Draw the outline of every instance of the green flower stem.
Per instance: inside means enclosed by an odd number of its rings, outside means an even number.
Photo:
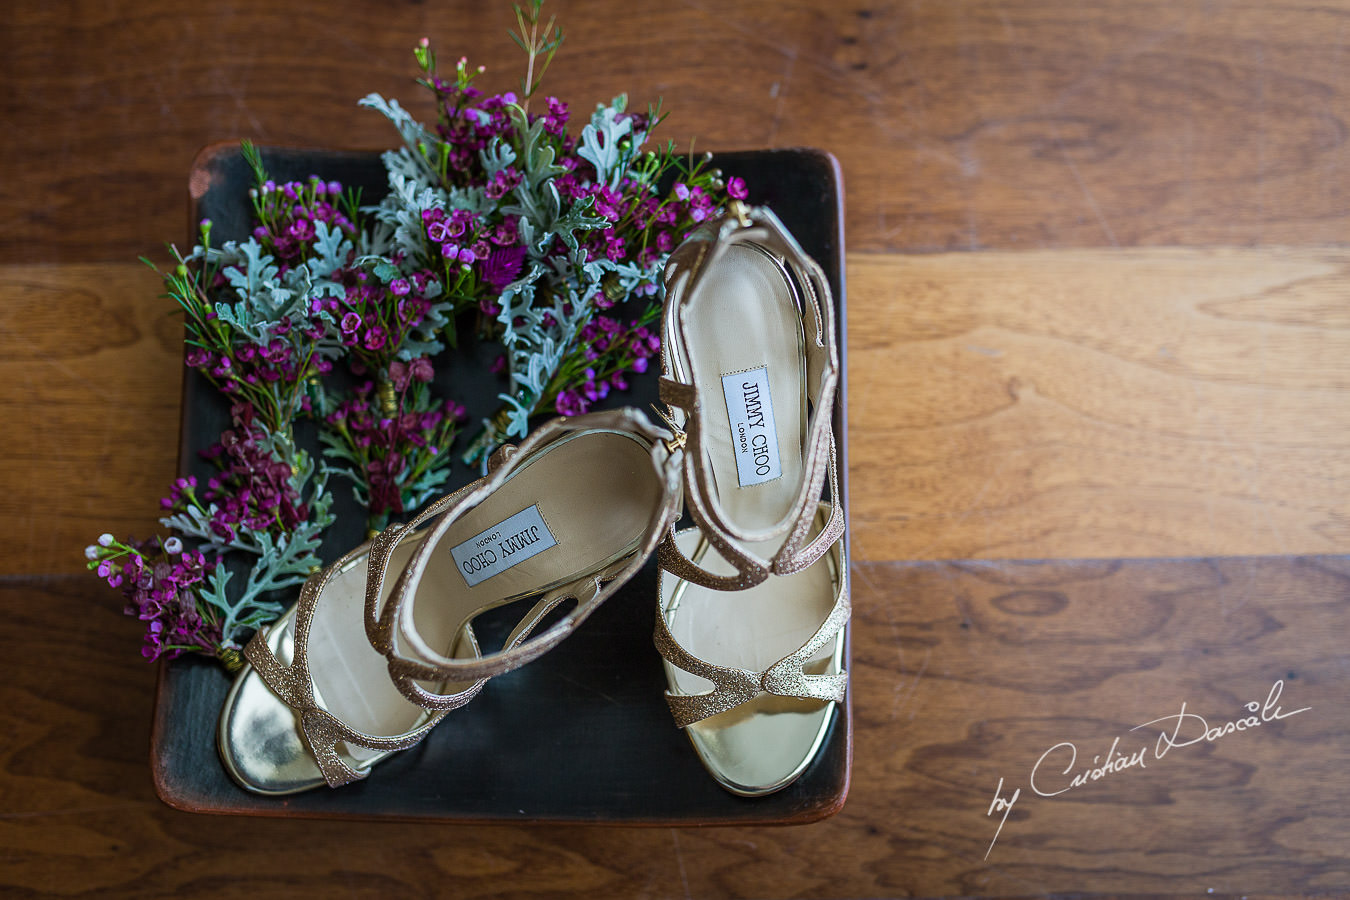
[[[514,7],[519,33],[510,32],[509,36],[526,52],[528,58],[526,75],[522,82],[523,108],[528,111],[530,99],[539,86],[546,71],[563,40],[562,28],[555,26],[556,17],[551,18],[540,30],[541,11],[544,0],[530,0],[528,13],[518,5]],[[542,55],[542,62],[538,62],[538,75],[535,74],[536,65]],[[529,37],[524,37],[528,25]]]
[[[432,439],[428,441],[429,447],[437,447],[437,453],[416,454],[419,463],[410,470],[408,480],[414,483],[425,474],[440,457],[442,452],[440,448],[447,447],[452,443],[458,432],[458,424],[451,422],[447,426],[448,416],[438,428]]]
[[[583,381],[583,374],[588,367],[596,372],[596,381],[611,377],[614,373],[630,370],[637,357],[630,352],[615,354],[608,352],[601,354],[599,359],[589,360],[574,351],[566,356],[536,404],[536,408],[553,403],[562,391]],[[660,304],[650,303],[640,316],[629,325],[626,331],[652,324],[659,316],[661,309]]]
[[[229,329],[217,319],[207,317],[207,312],[212,306],[199,285],[199,275],[193,273],[175,249],[174,254],[178,261],[176,270],[165,277],[170,295],[185,312],[187,329],[197,338],[189,344],[232,358],[232,346]],[[268,390],[233,377],[222,380],[208,370],[198,369],[212,385],[223,392],[225,384],[233,384],[249,403],[264,414],[265,421],[284,425],[289,418],[283,419],[281,405]]]

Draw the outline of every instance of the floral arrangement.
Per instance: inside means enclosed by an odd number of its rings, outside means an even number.
[[[147,622],[143,656],[152,660],[193,652],[217,656],[231,669],[242,664],[239,650],[252,632],[280,614],[292,590],[321,567],[320,538],[333,520],[331,482],[346,482],[365,511],[370,534],[414,512],[441,492],[455,464],[481,467],[499,442],[524,436],[536,416],[581,414],[646,370],[659,350],[660,271],[667,255],[698,223],[747,193],[745,184],[667,146],[644,150],[660,111],[628,112],[624,96],[598,106],[577,134],[569,132],[570,108],[556,97],[536,98],[539,83],[564,38],[552,20],[541,25],[541,0],[516,8],[518,32],[510,35],[528,56],[519,93],[485,94],[464,59],[444,75],[426,38],[414,51],[422,85],[435,100],[436,122],[420,124],[397,101],[372,94],[360,102],[390,119],[403,145],[382,155],[389,191],[377,204],[363,206],[357,193],[321,176],[277,184],[250,143],[241,148],[253,174],[251,233],[245,239],[213,243],[211,221],[202,220],[197,244],[160,276],[185,319],[186,362],[230,401],[231,425],[203,455],[217,470],[205,483],[180,477],[161,502],[167,537],[122,541],[107,533],[85,550],[89,568],[124,595],[126,612]],[[502,381],[497,413],[479,422],[458,459],[449,450],[468,423],[461,402],[435,391],[436,359],[455,350],[465,329],[501,348],[493,370]],[[298,422],[315,426],[322,455],[313,457],[295,437]]]

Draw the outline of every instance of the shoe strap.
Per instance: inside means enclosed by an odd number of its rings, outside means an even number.
[[[289,665],[281,662],[267,643],[270,628],[259,629],[245,647],[244,655],[270,689],[296,713],[301,726],[301,737],[330,787],[337,787],[365,778],[368,772],[350,767],[337,752],[337,744],[341,742],[377,751],[394,751],[406,749],[420,742],[445,713],[434,711],[422,725],[397,736],[376,736],[355,730],[318,704],[308,664],[308,642],[315,608],[319,597],[328,581],[365,550],[363,545],[309,578],[302,587],[292,626],[292,660]],[[462,702],[467,702],[481,685],[476,685]]]
[[[718,551],[738,572],[733,576],[716,576],[685,557],[674,543],[673,526],[659,550],[662,564],[680,577],[706,587],[725,590],[744,589],[765,580],[769,574],[785,575],[802,570],[820,558],[844,533],[833,428],[833,411],[838,381],[838,361],[831,294],[823,272],[768,209],[740,210],[705,227],[672,255],[666,269],[666,285],[671,294],[662,355],[664,373],[659,382],[660,399],[679,414],[688,431],[684,468],[685,496],[691,516]],[[726,519],[715,499],[717,490],[704,459],[700,426],[702,399],[696,387],[675,378],[670,353],[684,353],[685,342],[679,311],[681,298],[690,295],[718,246],[735,241],[753,241],[782,256],[794,271],[802,294],[808,383],[818,388],[808,424],[802,479],[792,511],[783,519],[786,524],[770,534],[748,532]],[[771,560],[762,559],[740,547],[743,542],[759,541],[785,531],[785,540]],[[807,539],[827,479],[834,506],[825,527],[812,541]]]
[[[817,631],[799,648],[760,672],[736,667],[719,666],[696,657],[678,643],[670,631],[663,611],[657,614],[654,642],[662,657],[673,666],[714,684],[712,691],[699,694],[678,694],[667,691],[665,697],[678,727],[682,728],[729,710],[764,694],[810,700],[843,701],[849,679],[846,672],[819,675],[805,673],[805,667],[813,656],[835,639],[850,618],[851,610],[849,595],[847,567],[841,541],[838,559],[839,587],[833,607]]]
[[[375,644],[383,635],[380,629],[372,627],[372,613],[379,605],[391,555],[401,541],[450,508],[469,491],[467,487],[437,500],[406,524],[393,524],[366,545],[362,545],[307,579],[301,589],[292,628],[292,663],[283,665],[267,643],[268,629],[260,629],[245,647],[244,654],[271,690],[297,713],[305,743],[331,788],[365,778],[367,772],[351,768],[337,752],[336,745],[341,741],[377,751],[395,751],[409,748],[422,740],[447,712],[467,704],[481,689],[487,678],[481,678],[461,691],[433,696],[409,680],[403,694],[429,711],[431,717],[419,727],[389,738],[356,731],[318,704],[308,664],[308,643],[315,607],[324,588],[334,576],[351,568],[352,563],[365,557],[367,569],[365,606],[367,637]],[[493,459],[493,468],[502,466],[512,453],[505,448]],[[418,695],[424,695],[429,702],[422,703]]]
[[[656,427],[636,409],[627,408],[553,420],[532,432],[513,453],[502,454],[495,470],[439,503],[434,523],[383,602],[377,592],[367,593],[367,633],[373,647],[387,658],[391,677],[402,693],[414,702],[430,709],[454,708],[463,692],[441,695],[424,688],[419,682],[480,682],[530,662],[556,646],[644,564],[678,513],[681,451],[669,431]],[[409,638],[415,637],[410,606],[433,550],[454,523],[482,502],[520,466],[558,440],[579,431],[615,431],[638,436],[651,447],[652,465],[662,479],[662,501],[654,508],[643,538],[629,555],[599,571],[554,588],[543,595],[517,625],[501,650],[471,659],[446,657]],[[542,633],[534,635],[537,626],[553,608],[568,598],[577,600],[576,607]]]

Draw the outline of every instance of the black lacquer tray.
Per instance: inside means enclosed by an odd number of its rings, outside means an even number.
[[[842,808],[848,789],[852,747],[851,699],[839,708],[822,754],[795,784],[771,796],[749,800],[726,793],[705,773],[684,734],[675,727],[663,699],[664,675],[652,638],[656,605],[656,572],[654,559],[562,645],[536,662],[491,680],[476,700],[450,715],[423,743],[376,766],[367,780],[335,790],[323,788],[282,799],[255,796],[233,784],[218,759],[214,728],[231,679],[217,662],[190,657],[161,664],[150,755],[157,791],[166,804],[189,811],[256,815],[475,822],[586,822],[640,825],[797,824],[819,820]],[[717,154],[714,162],[727,176],[740,175],[749,185],[751,203],[770,206],[826,271],[833,288],[842,358],[845,338],[841,175],[833,156],[812,149]],[[192,236],[199,218],[213,219],[213,242],[247,236],[251,174],[235,144],[209,147],[196,160],[190,178]],[[362,202],[374,203],[386,190],[378,153],[263,148],[262,155],[270,176],[279,182],[316,175],[363,188]],[[469,342],[437,361],[437,387],[467,406],[474,421],[495,411],[504,382],[487,370],[498,349]],[[214,443],[228,423],[227,403],[197,373],[185,369],[179,462],[182,473],[210,474],[196,452]],[[330,560],[364,540],[364,520],[342,479],[332,479],[337,520],[327,533],[321,554]],[[657,399],[655,366],[624,392],[613,392],[604,405],[635,405],[645,409]],[[835,422],[843,498],[847,510],[846,388],[841,379]],[[458,462],[447,491],[472,480],[476,474]]]

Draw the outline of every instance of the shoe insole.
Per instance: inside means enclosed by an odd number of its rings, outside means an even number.
[[[765,253],[742,244],[732,244],[707,268],[685,307],[686,343],[692,380],[699,387],[702,419],[700,438],[715,487],[716,501],[727,520],[752,533],[785,525],[800,486],[805,422],[803,335],[802,317],[791,288],[778,264]]]
[[[582,432],[554,444],[514,474],[478,506],[461,517],[436,544],[411,602],[412,619],[422,641],[441,656],[474,656],[463,631],[479,613],[575,580],[631,553],[640,542],[662,492],[647,446],[619,432]],[[381,735],[400,734],[417,725],[425,711],[402,696],[389,678],[385,658],[369,646],[360,612],[364,600],[365,570],[359,567],[328,588],[337,593],[316,608],[309,663],[316,687],[329,711],[355,729]],[[389,590],[416,546],[407,539],[395,551],[384,586]]]
[[[767,560],[781,548],[802,477],[806,416],[803,317],[782,269],[766,253],[735,243],[707,268],[685,309],[690,376],[700,391],[704,455],[715,482],[716,501],[726,519],[745,532],[775,535],[740,545]],[[814,634],[834,606],[836,577],[826,556],[796,575],[770,578],[747,591],[723,592],[666,577],[663,601],[673,638],[695,656],[712,664],[762,671],[799,648]],[[701,756],[723,783],[744,793],[761,793],[792,779],[811,758],[827,726],[831,705],[763,694],[731,710],[689,726],[688,732]],[[690,529],[679,535],[680,550],[714,575],[731,575],[736,571]],[[712,690],[712,683],[668,664],[667,671],[677,693],[697,694]],[[811,673],[837,669],[836,644],[831,641],[806,668]]]
[[[360,557],[350,570],[333,575],[315,607],[308,644],[308,663],[318,703],[351,728],[375,736],[398,736],[419,725],[427,713],[402,695],[389,676],[386,658],[371,647],[363,625],[368,557]],[[391,553],[383,586],[386,597],[400,573],[421,541],[422,533],[403,539]],[[350,746],[347,751],[359,761],[377,754],[364,748]],[[448,645],[459,655],[473,657],[472,645],[466,641],[460,646]],[[467,688],[469,684],[443,687],[446,691]]]
[[[748,590],[732,592],[717,591],[664,576],[662,606],[669,612],[679,590],[678,605],[667,619],[673,638],[699,659],[718,665],[762,671],[801,647],[816,632],[833,607],[837,581],[829,554],[802,571],[789,576],[773,576]],[[727,785],[743,793],[761,793],[789,781],[809,762],[829,723],[831,703],[763,694],[730,710],[688,726],[689,737],[714,774]],[[701,534],[695,529],[687,529],[676,538],[681,550],[715,575],[732,575],[735,569],[708,547],[700,554]],[[713,690],[713,683],[668,664],[666,669],[675,693],[700,694]],[[839,642],[831,641],[803,667],[809,675],[840,672]]]

